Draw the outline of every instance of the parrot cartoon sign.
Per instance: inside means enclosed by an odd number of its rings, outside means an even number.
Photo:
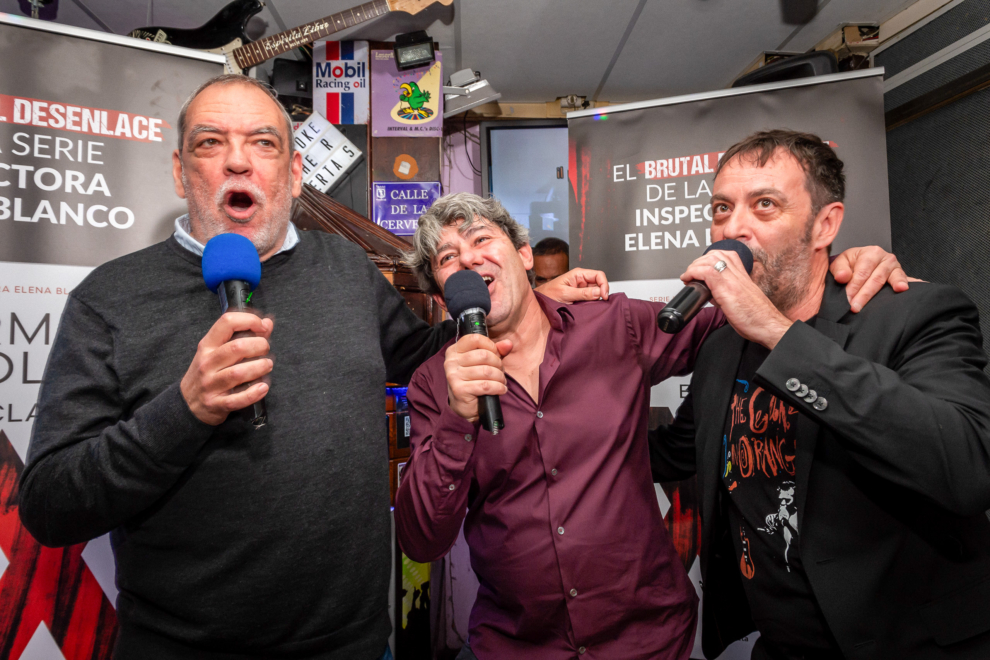
[[[430,91],[422,91],[415,82],[401,84],[400,88],[403,92],[400,96],[400,105],[403,101],[409,107],[401,107],[398,111],[399,117],[411,120],[418,120],[427,119],[435,113],[432,110],[424,105],[430,100],[431,96]]]
[[[437,52],[435,61],[430,65],[400,72],[395,66],[393,50],[374,50],[371,59],[372,134],[376,137],[412,136],[417,137],[440,137],[442,133],[443,97],[441,92],[442,80],[441,54]]]

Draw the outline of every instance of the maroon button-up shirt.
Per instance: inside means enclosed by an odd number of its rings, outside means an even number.
[[[395,520],[400,547],[414,560],[427,561],[442,557],[455,541],[462,522],[480,587],[470,619],[470,644],[478,658],[609,658],[688,658],[693,645],[698,599],[664,526],[651,477],[647,438],[650,385],[692,371],[696,353],[706,335],[724,321],[712,307],[702,311],[683,331],[673,336],[657,330],[656,315],[664,305],[613,295],[606,301],[562,305],[536,294],[551,327],[540,372],[537,403],[511,378],[501,401],[505,428],[495,437],[449,410],[443,349],[416,371],[408,391],[412,420],[412,452],[396,499]]]

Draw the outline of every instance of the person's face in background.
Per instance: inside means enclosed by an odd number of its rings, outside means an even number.
[[[559,254],[534,256],[534,264],[535,286],[538,287],[564,274],[568,271],[569,259],[566,253]]]

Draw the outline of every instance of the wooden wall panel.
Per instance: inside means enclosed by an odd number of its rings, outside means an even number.
[[[372,166],[372,181],[404,181],[427,182],[440,181],[440,138],[406,137],[371,137]],[[396,164],[404,160],[415,160],[414,170],[408,174],[402,174]]]

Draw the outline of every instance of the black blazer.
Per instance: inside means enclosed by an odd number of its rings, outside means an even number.
[[[833,634],[847,659],[990,658],[990,522],[983,512],[990,507],[990,390],[976,308],[957,288],[914,282],[908,292],[896,294],[886,287],[858,315],[850,312],[844,289],[829,276],[816,327],[795,322],[758,371],[755,382],[799,409],[796,467],[800,551],[810,584]],[[673,425],[651,432],[651,457],[656,481],[680,480],[697,470],[702,521],[703,645],[706,656],[714,659],[728,644],[755,630],[742,588],[740,572],[728,530],[719,472],[723,429],[744,340],[728,325],[709,336],[699,353],[690,390]],[[785,388],[786,381],[796,377],[828,402],[820,412]]]

